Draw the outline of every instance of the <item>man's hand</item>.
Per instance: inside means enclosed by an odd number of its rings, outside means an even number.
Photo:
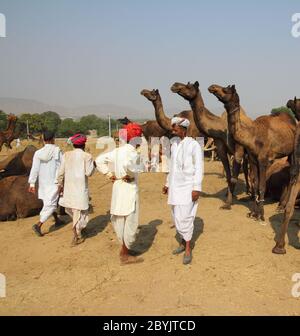
[[[63,194],[63,186],[62,185],[58,185],[58,194],[61,195]]]
[[[198,191],[192,191],[192,200],[193,202],[197,202],[200,196],[200,192]]]
[[[109,177],[110,180],[113,184],[116,180],[116,176],[115,175],[111,175],[113,176]]]
[[[31,187],[31,185],[28,190],[29,193],[36,194],[36,190],[35,187]]]
[[[164,186],[162,190],[162,192],[164,195],[168,194],[168,187],[166,186]]]

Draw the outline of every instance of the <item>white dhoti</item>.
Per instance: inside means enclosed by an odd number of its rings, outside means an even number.
[[[47,189],[49,189],[49,192],[47,196],[43,196],[39,198],[42,199],[43,203],[43,207],[40,213],[40,221],[41,223],[45,223],[57,209],[57,205],[59,196],[57,189],[56,185],[54,190],[53,191],[53,187]]]
[[[198,202],[192,202],[192,203],[185,205],[174,205],[171,207],[172,211],[172,214],[173,218],[177,231],[180,235],[185,241],[191,241],[193,235],[194,227],[194,222],[196,215],[198,206]]]
[[[112,215],[111,217],[111,221],[118,239],[122,245],[124,241],[125,246],[129,249],[135,241],[138,228],[138,208],[136,205],[135,209],[136,210],[127,216],[122,216]]]
[[[68,215],[72,218],[73,222],[73,230],[74,228],[76,229],[76,233],[79,238],[81,237],[81,231],[87,226],[89,218],[88,217],[88,210],[80,210],[68,208],[65,209],[65,210]]]

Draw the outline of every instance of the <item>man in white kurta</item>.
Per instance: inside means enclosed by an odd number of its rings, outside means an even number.
[[[138,228],[139,203],[138,194],[138,173],[143,171],[143,164],[140,164],[140,158],[135,146],[131,145],[130,143],[126,143],[110,152],[102,154],[96,159],[96,163],[98,170],[112,180],[113,186],[110,212],[111,214],[111,221],[118,239],[122,245],[120,256],[121,263],[125,264],[141,262],[143,258],[137,258],[129,254],[130,249],[135,240]],[[129,142],[132,138],[141,136],[141,130],[139,125],[131,124],[124,127],[128,129],[127,140]]]
[[[183,262],[185,264],[191,263],[192,255],[190,243],[193,235],[194,227],[194,222],[198,206],[198,200],[200,195],[203,176],[203,152],[199,143],[192,138],[186,136],[187,130],[190,124],[186,118],[172,118],[173,135],[177,137],[172,140],[171,153],[171,158],[170,171],[167,178],[167,182],[163,190],[164,193],[168,193],[168,204],[171,205],[172,216],[177,230],[182,239],[182,243],[177,249],[172,252],[176,255],[185,252]]]
[[[59,194],[58,193],[58,187],[56,181],[58,169],[61,163],[62,153],[60,149],[55,144],[54,133],[47,131],[43,135],[44,142],[45,144],[43,148],[35,152],[28,182],[30,183],[29,192],[34,193],[36,192],[35,185],[38,180],[38,198],[43,201],[43,207],[40,213],[40,222],[32,227],[34,231],[39,237],[43,236],[41,229],[42,225],[53,215],[57,226],[63,223],[58,218],[56,211]]]
[[[59,203],[62,206],[66,208],[66,212],[73,220],[73,228],[74,236],[72,242],[72,246],[78,245],[84,241],[84,237],[82,235],[82,230],[87,227],[88,221],[89,198],[88,179],[94,172],[94,162],[92,156],[84,151],[85,147],[86,139],[85,135],[77,134],[70,139],[74,146],[74,150],[64,154],[57,178],[58,184],[62,193]]]

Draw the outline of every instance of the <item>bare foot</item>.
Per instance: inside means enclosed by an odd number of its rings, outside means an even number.
[[[144,259],[140,257],[130,256],[130,255],[128,256],[124,256],[120,257],[120,261],[122,266],[125,265],[140,263],[144,261]]]

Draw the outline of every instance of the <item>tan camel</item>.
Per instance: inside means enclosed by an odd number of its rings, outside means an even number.
[[[290,188],[288,196],[288,200],[287,204],[285,208],[284,218],[281,227],[281,232],[276,242],[276,244],[272,251],[275,254],[286,254],[285,243],[285,239],[287,232],[289,223],[293,215],[295,206],[296,200],[300,191],[300,123],[298,123],[296,131],[294,144],[292,165],[291,166],[290,173],[291,177],[290,182]]]
[[[15,115],[11,114],[8,117],[8,123],[6,131],[0,132],[0,153],[3,145],[4,144],[6,144],[11,150],[11,138],[13,135],[15,130],[17,119],[17,118]]]
[[[164,111],[162,100],[160,95],[159,90],[153,90],[151,91],[145,89],[141,91],[141,95],[142,95],[152,103],[154,107],[156,119],[161,128],[165,130],[170,133],[172,132],[171,118],[167,117]],[[195,123],[192,111],[183,111],[175,115],[176,116],[185,118],[189,120],[190,124],[188,131],[187,136],[195,138],[203,136],[199,131]]]
[[[150,141],[151,137],[155,137],[159,138],[165,136],[169,137],[169,135],[168,131],[167,131],[161,127],[160,126],[156,120],[150,120],[140,124],[144,136],[148,143]],[[126,125],[133,122],[126,117],[125,118],[116,120],[119,121],[121,124]],[[117,136],[118,138],[118,132],[114,133],[115,138]]]
[[[28,176],[12,176],[0,180],[0,221],[14,220],[18,218],[24,218],[29,216],[33,216],[38,214],[42,208],[43,204],[42,200],[38,200],[37,195],[34,195],[28,192]]]
[[[244,162],[243,166],[244,170],[247,190],[249,193],[248,170],[248,164],[246,159],[244,156],[244,149],[241,145],[236,144],[232,136],[228,131],[226,118],[224,116],[220,117],[212,113],[206,108],[199,89],[199,83],[195,82],[194,84],[188,83],[189,84],[176,83],[171,87],[171,91],[181,96],[190,103],[193,113],[196,125],[200,132],[214,139],[218,155],[223,165],[225,171],[228,188],[227,189],[227,199],[221,209],[230,210],[232,205],[234,191],[240,172],[242,163]],[[243,110],[243,122],[247,123],[251,122]],[[234,158],[232,168],[230,165],[229,156],[234,155]]]
[[[228,127],[236,142],[244,147],[248,152],[251,171],[253,178],[253,185],[254,207],[248,216],[260,221],[264,221],[264,201],[266,186],[266,174],[268,166],[276,159],[291,155],[293,150],[296,126],[296,122],[294,118],[287,113],[281,113],[277,115],[271,115],[259,117],[255,121],[251,121],[251,125],[242,123],[241,118],[241,110],[239,97],[234,86],[222,87],[218,85],[211,85],[209,91],[213,94],[223,103],[228,115]]]
[[[37,150],[35,146],[29,145],[21,152],[12,154],[9,157],[2,161],[0,161],[0,178],[3,178],[11,176],[22,175],[29,175],[32,165],[33,158],[34,154]]]

